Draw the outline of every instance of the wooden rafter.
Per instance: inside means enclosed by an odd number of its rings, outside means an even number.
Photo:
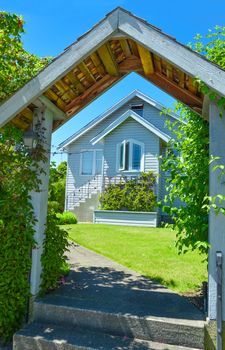
[[[50,89],[48,90],[43,94],[47,97],[61,109],[64,110],[64,109],[66,105],[66,103],[55,93]]]
[[[100,58],[103,63],[107,73],[113,76],[118,76],[119,74],[118,70],[118,66],[112,52],[110,47],[108,43],[99,48],[98,51],[97,51]]]
[[[101,93],[111,86],[113,84],[121,78],[119,76],[115,77],[108,75],[106,75],[106,76],[97,82],[92,86],[85,91],[82,95],[76,98],[72,101],[66,106],[65,110],[68,116],[72,115],[79,110],[83,108],[86,104],[90,102],[95,98]]]
[[[127,40],[125,39],[120,39],[119,42],[120,40],[120,44],[123,51],[126,57],[130,57],[132,54],[131,49],[130,51],[130,47]]]
[[[182,89],[180,86],[163,75],[158,73],[153,73],[149,79],[150,81],[163,90],[176,98],[192,108],[202,108],[202,104],[203,102],[201,98],[193,94],[189,91],[185,89]]]
[[[90,83],[95,83],[96,81],[94,77],[88,68],[85,64],[86,63],[82,62],[78,65],[78,67],[80,70],[84,75]]]
[[[133,55],[129,57],[121,63],[119,65],[119,72],[122,74],[127,74],[131,72],[143,73],[143,69],[140,58],[139,58],[134,55]]]
[[[106,73],[103,65],[96,52],[95,52],[91,54],[90,57],[92,61],[100,75],[104,76]]]
[[[77,93],[81,93],[85,91],[85,88],[84,87],[79,80],[78,80],[72,70],[71,72],[69,72],[66,76],[72,84],[72,86],[79,92]]]
[[[137,43],[138,50],[141,60],[144,72],[147,78],[148,77],[154,73],[154,66],[151,52],[144,47],[138,44]]]

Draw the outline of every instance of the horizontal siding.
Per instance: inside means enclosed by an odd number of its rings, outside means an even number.
[[[68,163],[67,182],[66,186],[67,192],[67,196],[72,196],[74,192],[78,189],[88,185],[91,182],[93,182],[94,176],[84,176],[80,175],[80,155],[82,150],[87,149],[100,149],[104,150],[104,142],[98,144],[93,146],[90,141],[94,137],[98,134],[103,130],[117,118],[127,111],[130,107],[130,103],[140,103],[141,100],[139,98],[135,98],[128,103],[123,106],[104,120],[99,124],[69,146],[67,150],[68,152]]]
[[[82,150],[87,149],[102,149],[104,154],[104,174],[110,177],[116,176],[116,144],[124,140],[124,138],[133,138],[144,143],[145,145],[145,171],[151,170],[159,174],[158,157],[160,153],[159,138],[138,123],[132,119],[128,120],[117,128],[101,142],[93,146],[89,141],[106,128],[110,124],[129,109],[132,103],[143,103],[141,99],[135,97],[96,126],[73,143],[68,148],[68,167],[66,189],[66,196],[72,198],[79,189],[83,192],[85,191],[84,187],[98,187],[98,191],[101,191],[101,185],[102,181],[98,179],[96,180],[94,176],[84,176],[80,175],[80,155]],[[168,133],[170,133],[165,126],[166,119],[174,120],[172,118],[161,115],[157,109],[144,102],[144,109],[142,116],[158,128]],[[134,175],[131,172],[130,175]]]
[[[104,146],[105,146],[104,153],[104,175],[107,176],[112,177],[119,173],[124,174],[135,174],[135,173],[124,171],[118,172],[116,168],[117,162],[117,145],[126,139],[130,139],[131,138],[143,143],[144,145],[144,171],[148,171],[150,170],[158,174],[158,167],[159,145],[159,138],[154,134],[141,125],[137,122],[131,118],[129,118],[109,134],[105,137]]]
[[[109,224],[113,225],[132,226],[157,227],[157,214],[156,212],[150,213],[136,212],[114,211],[94,211],[94,223],[99,224]]]

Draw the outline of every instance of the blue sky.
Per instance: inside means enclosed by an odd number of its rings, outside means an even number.
[[[23,15],[26,23],[25,26],[26,33],[23,37],[24,45],[27,50],[40,56],[56,56],[81,35],[88,30],[108,13],[116,7],[121,6],[146,20],[152,24],[160,28],[165,32],[175,37],[179,41],[185,44],[192,40],[196,33],[206,33],[208,29],[217,24],[225,26],[225,0],[197,0],[182,1],[174,0],[163,0],[159,1],[145,0],[40,0],[0,0],[1,10],[12,12]],[[135,89],[139,89],[168,107],[173,104],[173,99],[151,84],[135,74],[131,74],[111,89],[96,100],[53,134],[53,152],[57,145],[106,109]],[[66,155],[57,155],[53,158],[57,163],[66,158]]]

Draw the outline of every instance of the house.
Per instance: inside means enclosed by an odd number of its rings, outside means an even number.
[[[143,171],[153,171],[157,176],[157,185],[155,190],[157,195],[158,200],[163,197],[165,191],[164,176],[159,176],[161,172],[159,156],[165,152],[167,144],[171,137],[171,133],[166,126],[166,119],[173,122],[180,118],[176,115],[171,113],[166,115],[161,113],[164,107],[160,104],[139,91],[133,91],[133,92],[60,144],[58,147],[68,153],[68,168],[66,184],[65,210],[75,212],[79,221],[86,222],[92,222],[94,210],[98,208],[99,204],[98,198],[100,193],[104,191],[105,187],[111,183],[117,183],[122,180],[126,181],[137,176]]]

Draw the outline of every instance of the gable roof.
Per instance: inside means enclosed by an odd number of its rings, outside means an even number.
[[[109,134],[121,124],[129,118],[133,119],[139,123],[147,129],[159,137],[163,140],[168,143],[171,138],[169,138],[171,137],[157,128],[152,124],[133,111],[131,110],[127,110],[123,115],[119,117],[101,132],[92,139],[91,142],[94,145],[104,138],[106,136]]]
[[[210,62],[202,56],[176,41],[175,39],[140,18],[121,8],[116,8],[88,32],[81,37],[54,60],[35,77],[0,106],[0,127],[10,122],[25,130],[29,128],[32,122],[33,110],[40,105],[39,97],[43,95],[60,110],[65,114],[61,120],[55,120],[52,130],[55,130],[106,90],[129,73],[133,71],[138,73],[163,90],[198,112],[202,113],[203,95],[193,80],[196,76],[217,93],[225,97],[225,71],[218,66]]]
[[[135,96],[139,98],[143,101],[154,107],[160,111],[162,111],[165,107],[161,104],[143,93],[138,90],[135,90],[121,100],[101,114],[85,126],[72,135],[64,141],[58,146],[58,149],[62,149],[67,147],[72,143],[96,126],[108,117],[113,113],[115,112],[125,104],[132,100]],[[179,116],[173,113],[168,113],[170,116],[177,120],[179,120]]]

